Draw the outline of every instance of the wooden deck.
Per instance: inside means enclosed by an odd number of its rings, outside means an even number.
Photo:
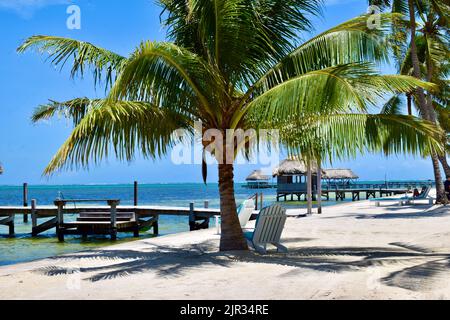
[[[373,198],[403,194],[407,193],[409,189],[376,189],[368,188],[364,189],[326,189],[322,191],[322,196],[327,200],[331,199],[330,193],[335,195],[335,201],[343,201],[347,199],[347,195],[351,196],[352,201],[360,201],[362,197],[362,193],[364,195],[366,200]],[[286,202],[289,196],[291,201],[293,201],[295,196],[299,202],[303,197],[306,202],[307,194],[305,189],[304,191],[277,191],[277,201],[280,201],[280,199],[284,199]],[[317,195],[314,191],[313,200],[316,200]]]
[[[85,236],[96,234],[108,234],[115,240],[118,232],[131,232],[138,238],[140,230],[152,228],[155,235],[159,233],[158,217],[162,215],[171,216],[189,216],[190,231],[209,228],[210,218],[221,214],[219,209],[195,208],[193,203],[188,207],[146,206],[120,206],[118,200],[106,200],[108,205],[91,204],[87,205],[77,205],[76,202],[84,202],[92,200],[83,200],[71,201],[65,200],[55,201],[55,205],[38,206],[33,199],[31,206],[0,206],[0,224],[9,227],[9,236],[14,236],[14,223],[16,215],[31,215],[32,223],[32,235],[36,236],[51,229],[56,228],[56,232],[60,241],[64,241],[64,234],[75,234]],[[76,221],[65,221],[65,217],[69,216],[76,217]]]

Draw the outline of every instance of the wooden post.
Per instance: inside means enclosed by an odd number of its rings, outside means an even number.
[[[35,231],[34,231],[37,226],[37,213],[36,209],[37,205],[37,201],[34,199],[32,199],[31,202],[31,208],[32,230],[32,235],[33,237],[36,236]]]
[[[190,203],[190,207],[189,220],[190,231],[195,231],[196,229],[196,224],[195,209],[195,205],[194,203]]]
[[[110,206],[111,226],[110,235],[111,233],[111,238],[112,240],[116,240],[117,238],[117,207],[120,203],[120,201],[118,200],[109,200],[108,203],[109,207]]]
[[[318,214],[322,214],[322,169],[320,161],[318,161],[318,165],[317,184],[317,192],[318,210]]]
[[[257,192],[255,195],[255,210],[258,210],[258,198],[259,194]]]
[[[136,180],[134,183],[134,206],[138,206],[138,183]]]
[[[15,235],[15,215],[11,215],[11,218],[9,224],[8,223],[9,229],[9,237],[14,237]]]
[[[309,160],[307,160],[307,202],[308,206],[307,210],[307,214],[310,215],[312,214],[312,176],[311,161]]]
[[[205,209],[209,209],[209,201],[205,201],[204,203],[204,207]]]
[[[63,223],[64,225],[64,219],[63,208],[65,204],[66,203],[62,200],[58,200],[53,203],[58,207],[57,216],[57,221],[56,228],[58,239],[59,241],[63,242],[64,240],[64,228]]]
[[[261,191],[260,198],[260,206],[261,210],[264,208],[264,204],[263,206],[264,200],[264,195]]]
[[[28,207],[28,185],[29,184],[25,183],[23,185],[23,205],[24,207]],[[23,216],[23,221],[24,223],[28,223],[28,216],[29,215],[25,214]]]
[[[155,236],[159,235],[159,215],[155,216],[156,220],[153,225],[153,233]]]

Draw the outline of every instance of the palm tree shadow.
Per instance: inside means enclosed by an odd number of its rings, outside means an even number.
[[[418,246],[400,243],[392,243],[390,247],[308,247],[293,249],[287,254],[272,253],[262,256],[253,251],[223,253],[217,252],[217,244],[213,241],[206,241],[202,243],[183,248],[178,248],[152,244],[148,251],[118,250],[105,250],[91,251],[51,258],[55,260],[66,261],[76,265],[76,262],[95,262],[95,266],[76,268],[78,269],[55,266],[51,266],[38,269],[34,271],[49,276],[56,276],[80,273],[87,276],[83,280],[95,282],[119,278],[147,272],[154,272],[157,276],[170,278],[183,276],[187,271],[195,269],[199,270],[207,266],[218,266],[230,269],[236,263],[269,264],[296,268],[280,276],[285,277],[298,276],[306,270],[336,273],[358,271],[378,266],[397,265],[403,268],[379,280],[384,284],[411,290],[427,289],[437,280],[448,274],[450,265],[450,254],[437,254]],[[294,238],[286,242],[307,241],[311,239]],[[408,263],[407,269],[403,266]]]

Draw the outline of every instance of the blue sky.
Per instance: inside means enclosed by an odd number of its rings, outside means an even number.
[[[30,116],[34,108],[50,99],[65,100],[77,97],[101,97],[104,93],[102,88],[95,90],[92,79],[86,74],[85,79],[71,80],[66,69],[60,72],[44,61],[44,57],[29,53],[20,56],[14,51],[22,41],[32,35],[40,34],[64,36],[91,42],[124,55],[128,54],[143,40],[164,40],[165,32],[159,24],[160,8],[151,0],[116,1],[100,0],[80,0],[76,1],[56,0],[0,0],[0,36],[2,43],[0,50],[0,161],[5,169],[4,175],[0,176],[0,184],[18,184],[25,182],[36,184],[125,183],[137,180],[148,183],[191,182],[201,182],[201,171],[199,166],[189,165],[176,166],[171,162],[169,157],[154,161],[139,159],[129,164],[119,163],[112,158],[98,167],[93,167],[88,171],[66,172],[59,173],[50,178],[43,178],[41,174],[45,166],[70,133],[72,125],[64,120],[53,120],[48,123],[33,125],[30,121]],[[428,179],[433,176],[430,161],[402,156],[387,159],[379,155],[366,155],[350,161],[334,163],[334,167],[351,167],[364,179],[384,179],[385,175],[391,179]],[[314,20],[318,32],[365,12],[367,7],[364,0],[328,0],[324,17]],[[81,30],[68,30],[66,26],[66,9],[70,3],[79,5],[81,9],[82,23]],[[251,165],[241,165],[236,167],[236,181],[243,181],[250,171],[259,167]],[[216,182],[217,172],[213,165],[209,170],[209,181]]]

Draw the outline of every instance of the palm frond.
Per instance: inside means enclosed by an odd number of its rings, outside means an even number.
[[[110,99],[144,101],[149,101],[156,104],[163,104],[167,108],[194,112],[193,107],[199,116],[214,118],[212,117],[217,114],[220,107],[220,100],[226,99],[227,94],[221,83],[220,78],[206,63],[201,57],[187,50],[170,43],[160,42],[144,42],[130,58],[110,92]]]
[[[91,102],[91,108],[74,129],[70,136],[58,151],[46,168],[44,173],[48,175],[63,168],[88,168],[90,163],[97,164],[112,153],[121,161],[130,161],[134,159],[136,153],[138,152],[146,158],[154,158],[165,154],[175,139],[173,133],[176,129],[189,128],[190,123],[188,119],[177,113],[154,106],[148,103],[127,101],[112,102],[108,100],[97,100]]]
[[[297,48],[269,70],[252,86],[251,92],[256,91],[261,87],[263,91],[267,90],[285,81],[297,76],[313,71],[331,67],[343,64],[363,62],[364,61],[376,61],[380,62],[387,61],[389,52],[388,47],[382,41],[387,35],[392,20],[395,16],[388,14],[383,14],[381,20],[383,28],[370,30],[367,24],[368,16],[366,15],[355,18],[348,21],[314,37]]]
[[[320,158],[329,160],[354,158],[358,154],[381,152],[387,156],[399,154],[410,154],[422,156],[428,155],[431,150],[438,152],[443,152],[442,137],[443,131],[433,124],[411,116],[376,114],[333,114],[320,116],[307,116],[293,120],[292,122],[284,125],[281,130],[281,136],[284,143],[291,152],[311,156],[316,159]]]
[[[385,103],[380,113],[386,115],[401,115],[404,104],[400,95],[395,95]]]
[[[253,113],[257,113],[261,121],[269,120],[273,118],[282,119],[287,119],[293,116],[300,116],[305,114],[335,112],[348,112],[352,110],[366,112],[370,105],[375,106],[383,99],[386,94],[396,94],[402,92],[410,92],[419,86],[431,90],[435,89],[434,85],[423,82],[413,77],[392,75],[378,75],[369,64],[348,64],[307,73],[301,76],[287,81],[267,91],[250,103],[247,108]]]
[[[42,105],[35,109],[32,115],[31,119],[34,124],[40,121],[47,120],[51,118],[56,116],[60,116],[64,117],[73,121],[74,126],[78,125],[79,123],[89,111],[92,107],[99,103],[102,100],[96,99],[92,100],[86,97],[84,98],[79,98],[63,102],[53,101],[55,100],[50,100],[48,104]]]
[[[69,60],[72,60],[71,75],[73,77],[79,75],[83,76],[85,71],[86,67],[90,67],[93,72],[95,83],[102,81],[103,77],[107,85],[111,85],[115,77],[123,67],[127,59],[124,57],[108,50],[99,47],[87,42],[66,38],[52,36],[38,35],[28,38],[17,50],[20,54],[28,50],[35,50],[42,54],[46,54],[53,65],[63,68]]]

